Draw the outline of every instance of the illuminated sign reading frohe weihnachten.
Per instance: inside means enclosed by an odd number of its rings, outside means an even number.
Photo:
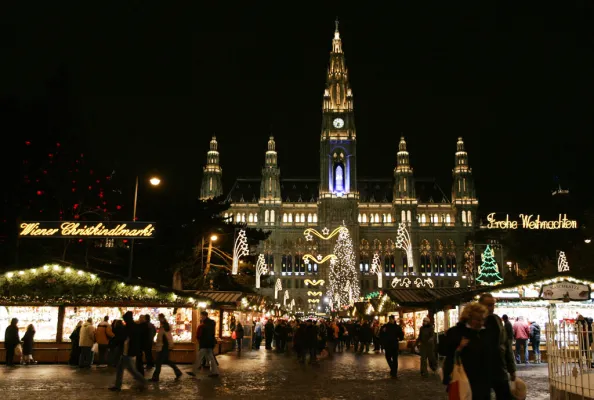
[[[38,222],[23,222],[20,224],[19,237],[44,238],[44,237],[55,238],[140,238],[148,239],[155,237],[155,224],[151,222],[116,222],[112,221],[98,222],[91,222],[53,221],[49,222],[43,221]]]
[[[489,229],[518,229],[518,227],[525,229],[534,229],[532,230],[541,229],[547,230],[570,229],[577,229],[577,220],[568,220],[566,214],[559,214],[558,220],[541,220],[540,215],[529,214],[519,214],[520,221],[510,220],[508,214],[504,220],[497,220],[494,213],[490,213],[487,217],[488,224],[486,227]]]

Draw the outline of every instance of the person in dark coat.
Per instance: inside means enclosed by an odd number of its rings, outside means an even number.
[[[119,344],[124,342],[126,339],[126,329],[122,321],[118,319],[113,321],[112,326],[112,332],[114,335],[109,342],[109,351],[108,355],[109,359],[109,365],[116,368],[122,355],[123,348]]]
[[[486,374],[490,379],[490,386],[495,393],[498,400],[506,400],[511,398],[510,380],[515,382],[516,376],[516,366],[512,349],[511,341],[508,337],[505,326],[501,318],[494,313],[495,305],[495,300],[491,293],[483,293],[479,299],[479,303],[486,307],[489,312],[484,324],[487,338],[487,349],[486,358],[484,365],[487,366]]]
[[[136,368],[140,373],[144,375],[144,367],[143,354],[146,361],[146,369],[150,369],[154,368],[154,362],[152,353],[152,349],[156,332],[156,328],[150,321],[150,315],[144,315],[139,318],[138,326],[140,338],[139,347],[139,351],[136,357]]]
[[[530,321],[530,343],[532,347],[534,355],[534,364],[540,364],[541,362],[540,344],[541,338],[541,332],[540,327],[536,321]]]
[[[485,362],[488,356],[488,336],[484,324],[488,312],[486,307],[478,303],[472,303],[465,306],[458,324],[448,330],[446,338],[447,343],[446,350],[446,358],[443,365],[443,385],[449,385],[454,366],[457,359],[460,359],[469,382],[471,389],[473,400],[485,400],[490,399],[490,379]]]
[[[318,333],[316,325],[314,324],[312,320],[307,320],[305,332],[305,346],[310,356],[310,364],[313,364],[317,362],[316,353],[317,355],[318,341]],[[302,360],[305,361],[305,355]]]
[[[22,344],[19,338],[18,327],[18,318],[12,318],[10,325],[6,328],[5,333],[5,341],[4,345],[6,350],[6,366],[14,366],[14,357],[15,349],[17,345]]]
[[[419,335],[415,343],[419,346],[421,358],[421,376],[428,376],[427,364],[429,361],[429,366],[433,372],[437,370],[437,363],[435,355],[435,335],[434,328],[429,317],[425,317],[423,320],[423,324],[419,331]]]
[[[275,328],[272,319],[268,319],[267,324],[266,322],[264,331],[265,335],[265,348],[268,350],[272,350],[272,343],[274,336]]]
[[[370,349],[370,345],[372,341],[373,337],[373,332],[370,325],[368,321],[364,321],[359,331],[359,343],[360,341],[359,349],[359,353],[364,353],[362,352],[368,353]]]
[[[389,315],[389,322],[381,328],[380,338],[382,342],[382,346],[385,351],[385,357],[390,368],[390,374],[392,377],[397,378],[398,364],[399,342],[404,339],[404,333],[401,327],[395,323],[395,319],[394,315]]]
[[[238,353],[241,353],[242,348],[242,344],[244,336],[244,330],[243,325],[239,322],[238,322],[235,329],[236,336],[237,350]]]
[[[37,364],[33,357],[34,337],[36,332],[33,325],[31,323],[27,328],[26,332],[22,339],[23,347],[22,351],[21,364],[26,364],[28,365],[33,364]]]
[[[79,347],[80,333],[83,322],[79,321],[76,326],[74,330],[69,337],[71,341],[71,349],[69,361],[69,365],[74,366],[78,366],[80,357],[80,345]]]
[[[125,336],[120,338],[124,342],[118,342],[116,346],[121,347],[121,353],[122,355],[119,361],[116,374],[116,381],[114,386],[108,389],[112,391],[121,391],[124,370],[127,370],[141,386],[144,390],[147,382],[144,377],[136,368],[134,364],[133,359],[140,351],[141,342],[140,338],[139,325],[134,321],[132,312],[128,311],[122,316],[125,323]]]

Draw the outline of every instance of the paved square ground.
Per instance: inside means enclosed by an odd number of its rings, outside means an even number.
[[[324,359],[316,366],[298,364],[294,356],[262,350],[245,352],[239,357],[234,354],[218,356],[221,372],[220,378],[210,378],[204,373],[195,378],[186,375],[177,383],[170,368],[164,367],[160,384],[151,384],[145,393],[134,390],[131,378],[125,373],[123,392],[113,393],[106,389],[114,383],[115,370],[105,368],[95,368],[83,371],[63,365],[48,365],[22,366],[11,368],[0,366],[0,400],[72,400],[133,399],[269,399],[298,400],[321,399],[446,399],[445,390],[436,374],[423,379],[419,372],[419,357],[414,355],[404,355],[400,357],[400,378],[396,380],[390,378],[384,357],[380,354],[355,355],[350,352],[338,354],[332,360]],[[549,399],[546,363],[538,366],[521,366],[518,374],[528,384],[530,400]],[[191,366],[179,365],[182,370],[189,371]]]

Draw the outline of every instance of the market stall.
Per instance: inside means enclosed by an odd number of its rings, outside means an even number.
[[[149,315],[153,323],[158,327],[158,316],[161,312],[170,323],[176,344],[171,357],[177,362],[193,362],[195,349],[193,342],[197,326],[197,307],[206,308],[207,299],[190,298],[157,286],[150,287],[133,284],[129,285],[112,277],[58,265],[45,265],[40,268],[9,272],[0,276],[0,342],[4,342],[4,333],[12,318],[18,318],[19,335],[22,337],[28,325],[33,324],[36,330],[35,341],[35,358],[41,362],[64,362],[68,360],[71,346],[70,336],[79,321],[85,321],[90,317],[96,325],[107,316],[110,321],[121,318],[125,312],[132,311],[136,320],[143,315]],[[4,346],[0,350],[0,359],[4,359]]]

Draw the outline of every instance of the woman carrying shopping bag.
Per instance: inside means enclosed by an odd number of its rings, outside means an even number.
[[[490,390],[489,377],[485,367],[486,351],[485,336],[480,333],[484,328],[484,322],[487,315],[487,308],[478,303],[471,303],[464,308],[459,323],[454,327],[448,330],[446,338],[446,359],[443,366],[443,383],[448,386],[449,400],[485,400],[490,399]]]

